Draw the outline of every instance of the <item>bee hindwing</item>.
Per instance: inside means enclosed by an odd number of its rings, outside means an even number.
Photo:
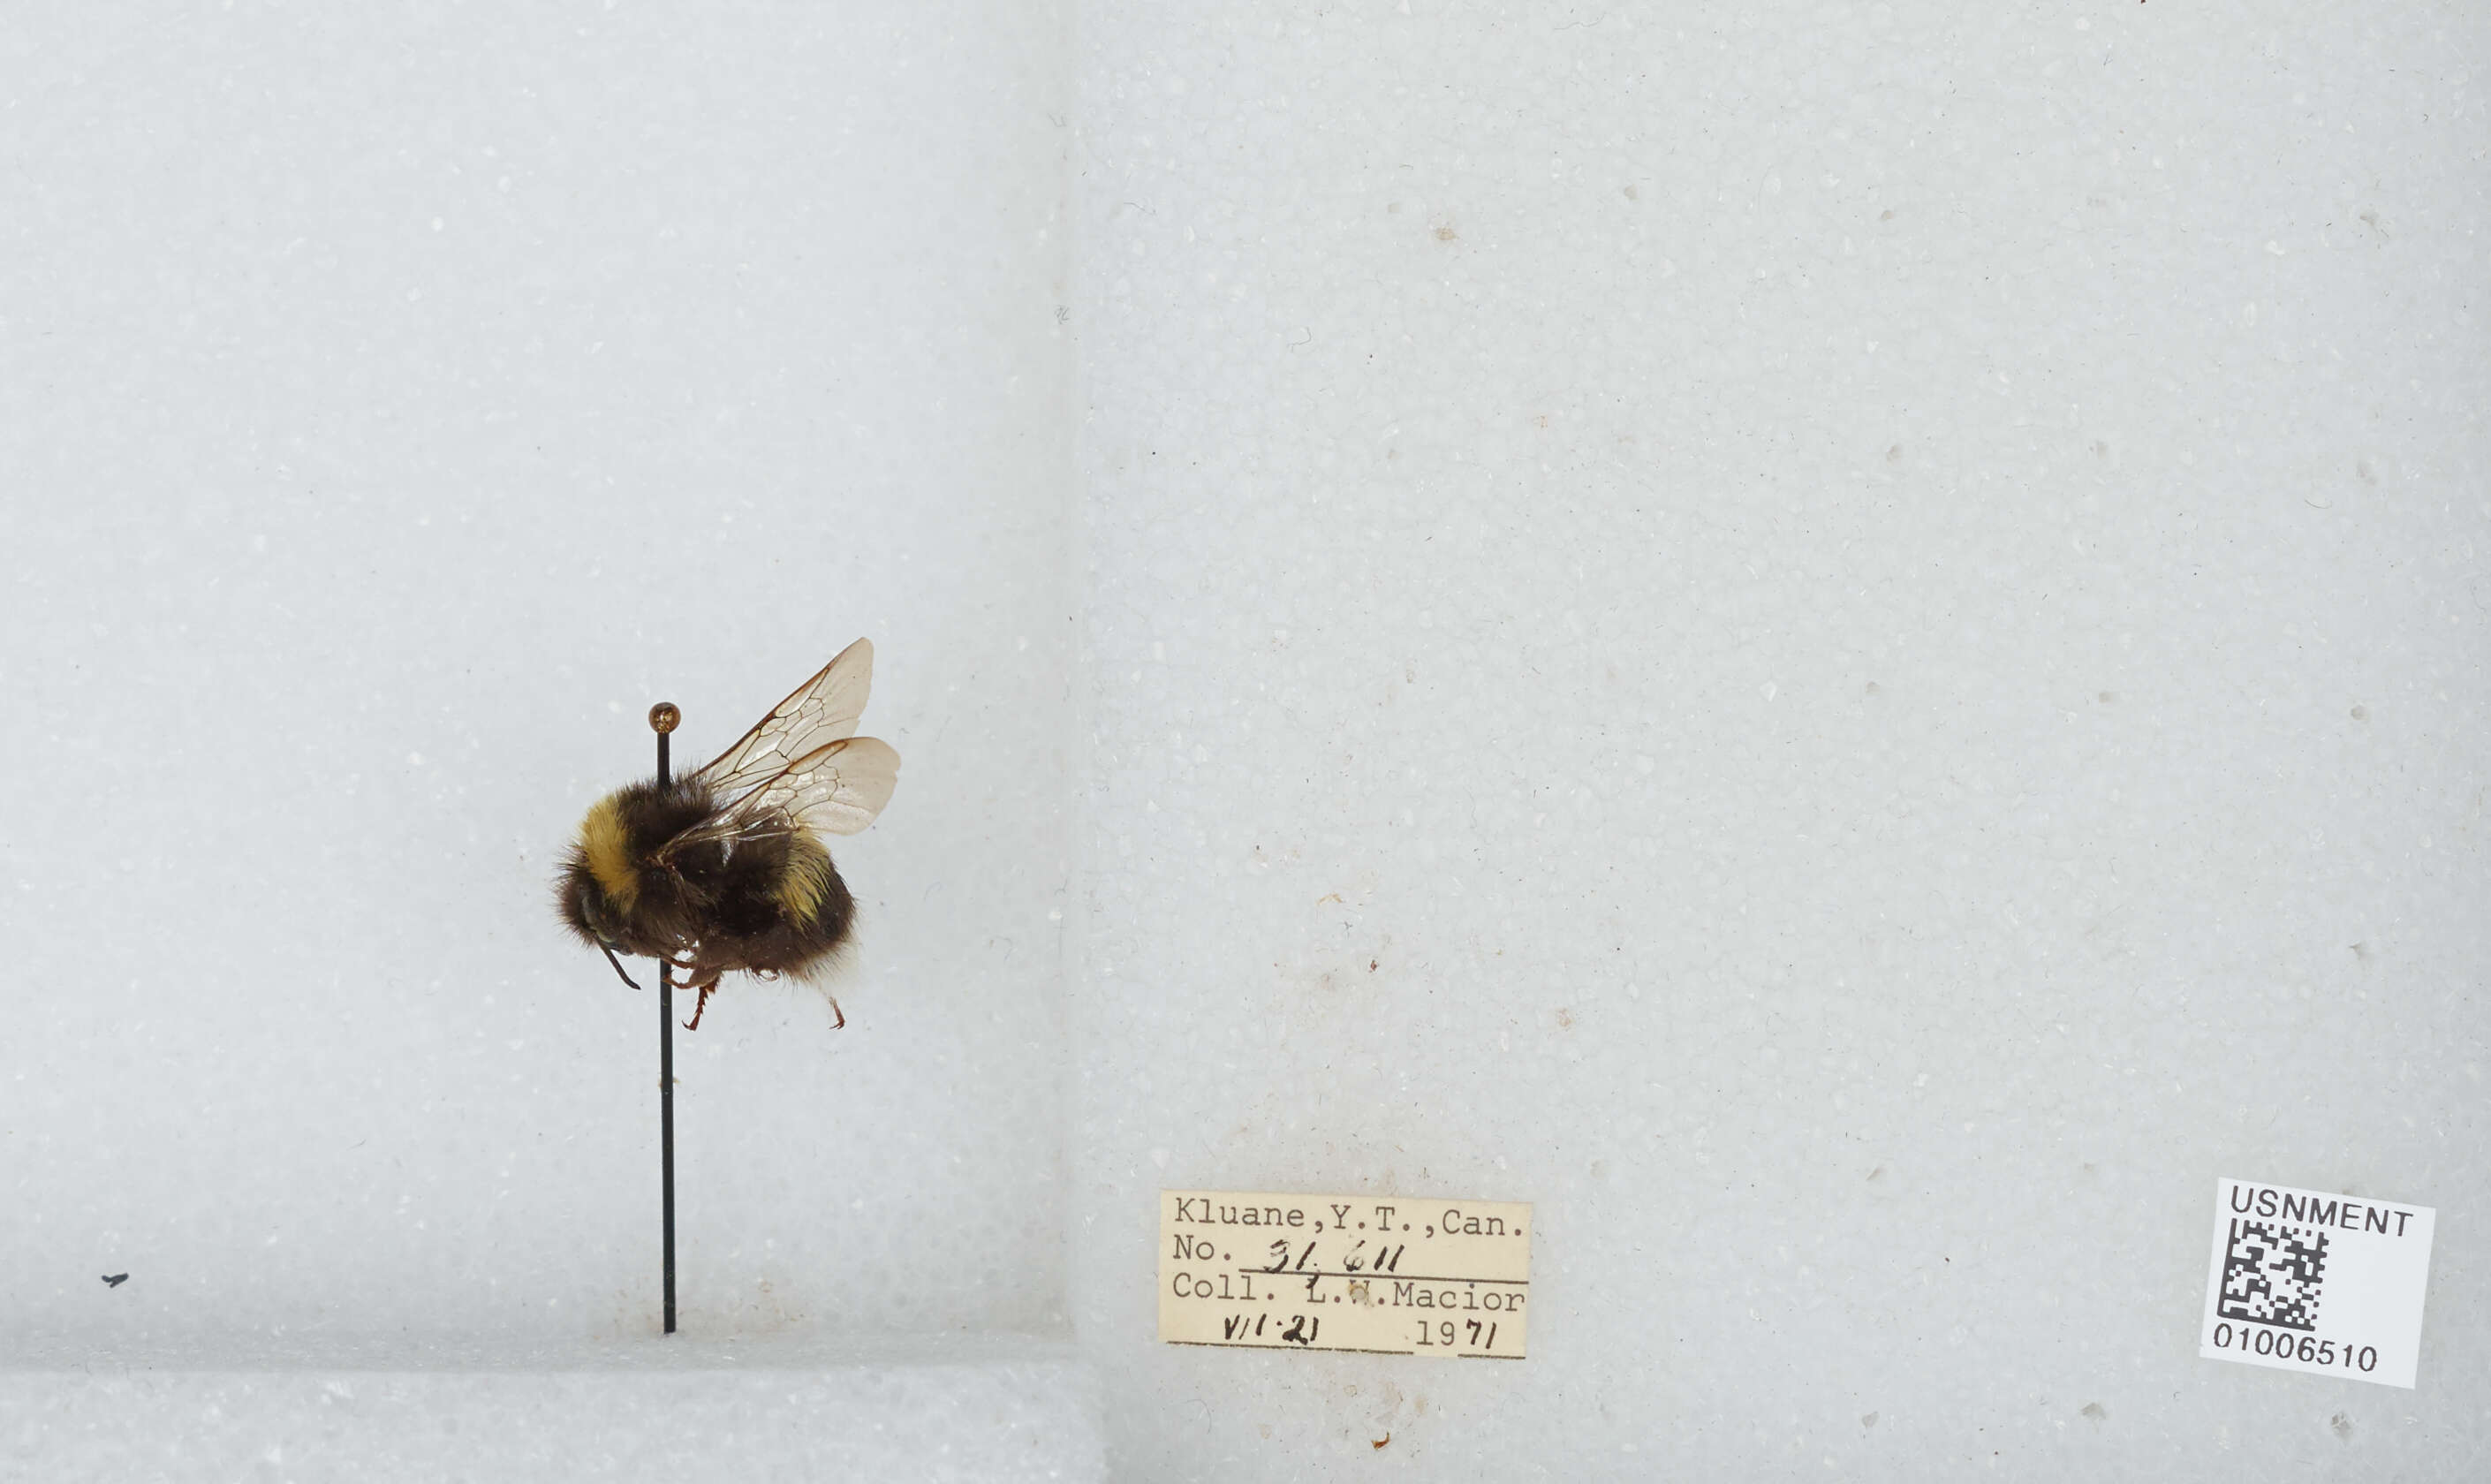
[[[768,809],[783,809],[807,829],[844,835],[857,833],[871,825],[894,791],[900,758],[891,745],[875,738],[850,738],[830,743],[806,755],[753,794],[752,799]]]

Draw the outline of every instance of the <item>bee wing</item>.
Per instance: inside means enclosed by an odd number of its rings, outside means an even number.
[[[692,775],[723,800],[732,800],[784,775],[797,761],[820,750],[827,744],[854,736],[870,690],[873,652],[869,639],[859,638],[792,693],[731,747]]]
[[[806,753],[750,793],[732,812],[754,822],[781,811],[806,829],[845,835],[860,832],[874,821],[894,791],[900,760],[896,750],[878,739],[851,737],[836,741]]]

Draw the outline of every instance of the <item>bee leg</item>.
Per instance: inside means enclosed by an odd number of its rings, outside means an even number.
[[[830,998],[830,1002],[836,1017],[836,1021],[833,1029],[836,1030],[843,1029],[845,1024],[844,1014],[835,998]]]
[[[600,942],[599,946],[625,983],[636,991],[641,988],[625,971],[611,948]]]
[[[684,1026],[687,1031],[696,1031],[708,998],[715,989],[718,981],[714,978],[708,982],[698,985],[699,995],[693,1017]]]

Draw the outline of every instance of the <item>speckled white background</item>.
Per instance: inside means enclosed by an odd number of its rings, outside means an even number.
[[[221,1457],[309,1440],[406,1472],[511,1454],[406,1431],[433,1411],[519,1434],[593,1396],[649,1450],[649,1390],[574,1383],[652,1327],[648,1006],[547,927],[544,880],[581,805],[647,762],[641,708],[675,698],[696,761],[857,632],[883,646],[870,727],[909,760],[886,822],[840,851],[869,913],[842,1034],[797,990],[738,988],[682,1048],[687,1325],[795,1347],[697,1385],[753,1457],[818,1463],[809,1429],[863,1426],[812,1379],[863,1365],[858,1391],[966,1460],[1033,1418],[1032,1468],[1090,1471],[1086,1368],[980,1340],[951,1369],[822,1337],[1070,1328],[1103,1376],[1109,1459],[1124,1479],[2477,1476],[2491,1377],[2479,1263],[2484,641],[2483,346],[2471,311],[2487,131],[2469,92],[2491,24],[2472,7],[1203,5],[1047,8],[595,6],[323,15],[120,7],[24,22],[2,39],[0,485],[14,789],[0,796],[0,904],[19,1012],[0,1060],[2,1364],[98,1358],[102,1379],[0,1383],[12,1439],[148,1459],[144,1416],[230,1408]],[[1151,1342],[1154,1193],[1164,1184],[1463,1195],[1537,1203],[1535,1354],[1518,1368],[1163,1350]],[[2251,1371],[2192,1353],[2216,1173],[2437,1205],[2443,1223],[2415,1392]],[[318,1359],[403,1375],[452,1340],[539,1380],[373,1382],[414,1409],[341,1420]]]
[[[696,1333],[1062,1327],[1061,920],[1068,864],[1070,344],[1060,324],[1068,66],[1061,14],[1005,6],[752,7],[577,3],[507,9],[105,6],[18,17],[0,44],[0,171],[12,184],[0,239],[0,481],[9,617],[0,633],[12,785],[0,798],[0,893],[14,1010],[1,1054],[0,1357],[279,1335],[643,1336],[658,1325],[656,1006],[557,929],[548,905],[558,856],[593,798],[653,766],[648,704],[682,704],[679,759],[705,761],[859,633],[881,652],[867,729],[902,751],[903,780],[881,825],[836,848],[864,911],[843,1032],[802,987],[730,984],[678,1046],[683,1323]]]
[[[2478,1219],[2491,1206],[2483,1135],[2486,521],[2481,327],[2485,11],[2464,6],[1101,4],[1081,8],[1077,175],[1086,629],[1073,1315],[1108,1374],[1112,1461],[1127,1479],[2479,1477],[2491,1383]],[[1164,1350],[1150,1343],[1153,1194],[1163,1185],[1443,1194],[1538,1203],[1532,1358],[1520,1367]],[[2438,1205],[2444,1214],[2417,1391],[2267,1374],[2193,1354],[2217,1172]]]
[[[14,1480],[237,1479],[355,1484],[372,1480],[513,1479],[784,1478],[976,1484],[1099,1479],[1103,1474],[1095,1379],[1060,1343],[1005,1340],[854,1345],[783,1335],[749,1341],[686,1334],[621,1345],[509,1342],[477,1348],[244,1341],[184,1355],[175,1367],[103,1357],[46,1372],[0,1372],[0,1472]]]

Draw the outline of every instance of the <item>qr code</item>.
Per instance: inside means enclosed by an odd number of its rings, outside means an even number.
[[[2217,1312],[2221,1318],[2314,1331],[2327,1260],[2328,1236],[2324,1231],[2297,1229],[2286,1224],[2232,1220]]]

